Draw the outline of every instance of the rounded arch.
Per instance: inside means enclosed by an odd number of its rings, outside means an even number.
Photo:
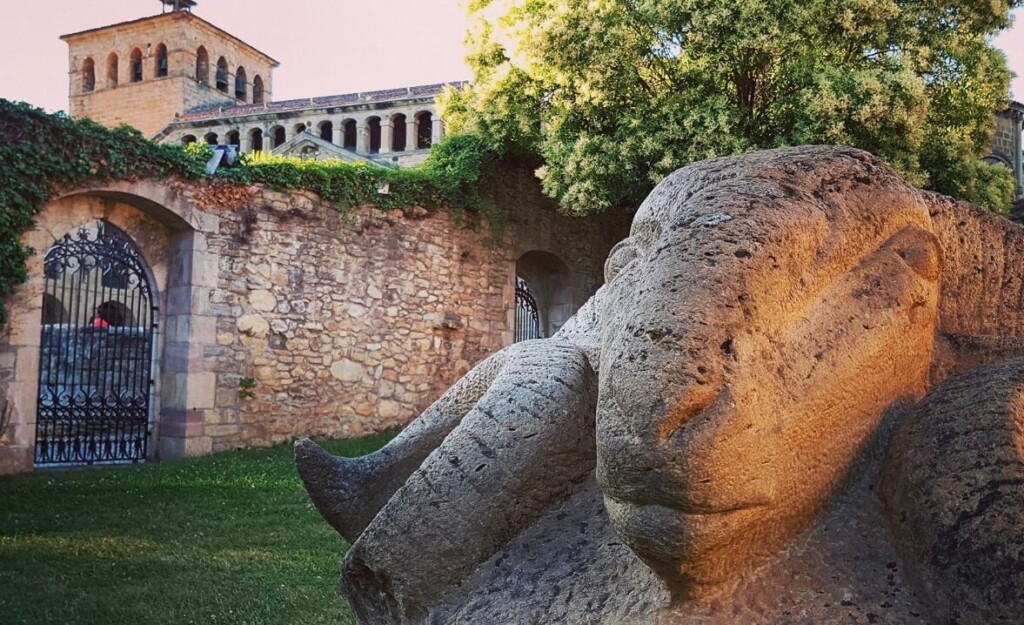
[[[44,326],[49,325],[59,325],[69,321],[68,312],[62,301],[56,295],[49,293],[44,293],[42,301],[42,323]]]
[[[1013,166],[1004,156],[997,154],[992,153],[988,155],[983,158],[983,161],[990,164],[995,164],[1004,166],[1013,170]]]
[[[217,62],[215,79],[216,85],[216,89],[225,93],[228,93],[229,81],[228,63],[225,57],[221,56]]]
[[[111,52],[107,58],[107,88],[115,88],[118,86],[119,66],[119,60],[118,56],[115,52]]]
[[[235,98],[243,102],[247,101],[247,76],[245,68],[241,66],[239,66],[236,71],[235,80]]]
[[[169,68],[168,51],[166,45],[162,43],[157,45],[154,60],[154,74],[157,78],[169,76]]]
[[[265,97],[264,92],[264,82],[260,75],[256,75],[253,80],[252,97],[252,104],[264,104]]]
[[[85,93],[89,93],[95,90],[96,77],[95,70],[95,62],[92,57],[87,57],[83,63],[82,74],[82,91]]]
[[[433,121],[433,114],[429,111],[420,111],[414,115],[416,122],[416,138],[415,145],[416,149],[426,149],[430,148],[432,143]]]
[[[381,138],[382,134],[381,129],[381,118],[377,116],[372,116],[366,120],[368,135],[369,133],[369,153],[375,154],[380,152],[381,144]]]
[[[204,85],[210,85],[209,74],[209,54],[204,46],[200,46],[197,50],[196,55],[196,64],[195,75],[198,82]]]
[[[216,266],[215,257],[206,244],[206,236],[220,231],[220,218],[187,201],[163,181],[110,181],[102,185],[65,190],[50,200],[35,217],[36,226],[26,233],[23,243],[37,250],[48,250],[55,242],[80,226],[102,220],[120,229],[135,242],[145,261],[149,283],[157,289],[160,324],[149,326],[156,335],[152,352],[140,346],[139,355],[150,354],[154,368],[146,380],[156,384],[149,413],[155,436],[150,442],[159,443],[162,456],[166,459],[185,455],[184,440],[163,425],[180,423],[177,416],[192,407],[178,398],[161,393],[160,389],[194,374],[171,347],[206,343],[193,324],[184,322],[193,312],[190,306],[210,275],[204,267]],[[44,282],[58,274],[55,270],[47,273],[43,253],[32,255],[27,264],[29,284],[36,296],[29,298],[23,313],[12,317],[10,323],[20,331],[53,332],[60,329],[42,326]],[[116,341],[135,336],[139,330],[87,327],[96,306],[74,319],[97,339],[108,336]],[[41,378],[38,367],[18,367],[13,378],[31,398],[39,392]],[[115,298],[109,291],[124,283],[120,275],[109,275],[105,281],[96,275],[96,305]],[[32,424],[38,421],[37,402],[32,401],[28,411],[13,414],[13,423]],[[40,344],[18,348],[18,358],[25,354],[38,359]],[[29,433],[23,442],[31,452],[41,438]],[[76,306],[65,299],[62,303],[72,315]]]
[[[237,130],[232,130],[226,134],[225,141],[227,145],[241,146],[241,133]]]
[[[43,278],[57,288],[43,291],[56,297],[56,302],[50,302],[50,306],[61,304],[67,313],[60,323],[75,325],[87,324],[98,314],[110,326],[121,326],[137,320],[142,310],[131,311],[119,308],[115,303],[123,300],[127,291],[138,290],[155,305],[159,302],[158,293],[165,287],[155,274],[149,258],[137,244],[141,229],[129,234],[128,224],[104,215],[93,215],[93,217],[77,224],[63,223],[63,227],[44,249],[43,260]],[[134,267],[133,276],[97,261],[96,256],[89,254],[88,262],[76,263],[61,262],[69,251],[63,246],[74,240],[84,242],[87,253],[103,242],[113,243],[115,254]],[[123,196],[115,199],[153,217],[144,207],[148,205],[129,196]],[[62,197],[47,206],[58,205],[74,197],[95,198],[108,196],[90,191]],[[79,274],[80,281],[60,281],[60,277],[67,272]],[[44,296],[42,313],[45,319],[47,302]]]
[[[204,135],[204,140],[207,144],[212,145],[218,145],[219,141],[219,135],[215,132],[209,132]]]
[[[293,128],[294,135],[298,135],[301,134],[307,130],[307,125],[304,123],[296,123]]]
[[[126,303],[115,300],[107,300],[96,307],[95,315],[110,327],[122,327],[135,325],[137,316],[129,307]]]
[[[567,264],[557,255],[545,251],[533,250],[525,253],[518,258],[515,267],[516,277],[521,279],[527,284],[535,299],[541,332],[544,337],[551,337],[575,312],[573,297],[572,274]]]
[[[343,130],[342,135],[342,148],[352,151],[355,151],[357,146],[357,140],[358,126],[356,120],[350,118],[342,121]]]
[[[79,225],[52,244],[43,256],[44,277],[42,287],[45,293],[70,304],[75,313],[61,325],[42,324],[39,347],[35,455],[36,465],[97,463],[146,460],[157,389],[152,385],[157,367],[159,294],[150,266],[133,238],[103,216]],[[98,418],[97,406],[117,414],[117,419]],[[68,399],[77,395],[94,399],[84,403]]]
[[[334,122],[330,120],[324,120],[317,125],[318,135],[321,139],[329,143],[333,143]]]
[[[391,150],[396,152],[405,151],[408,145],[407,138],[407,116],[403,113],[399,113],[392,116],[390,121],[392,125],[392,141]]]
[[[251,151],[263,151],[264,147],[264,134],[263,129],[257,127],[249,130],[249,143]]]
[[[129,74],[131,83],[138,83],[143,81],[144,76],[142,51],[136,47],[130,52],[130,70]]]
[[[198,210],[167,185],[161,182],[150,180],[139,181],[114,181],[102,186],[68,190],[52,199],[44,208],[44,212],[58,203],[77,198],[99,198],[123,203],[133,207],[155,219],[173,232],[188,231],[216,231],[218,220]],[[38,240],[31,244],[38,249],[45,249],[48,245],[41,245]],[[53,237],[58,233],[39,233],[43,235]]]
[[[182,145],[186,146],[196,142],[197,140],[196,136],[191,134],[186,134],[181,137],[181,141]]]
[[[277,148],[286,142],[286,131],[284,127],[280,125],[276,125],[270,129],[269,133],[272,140],[271,148]]]

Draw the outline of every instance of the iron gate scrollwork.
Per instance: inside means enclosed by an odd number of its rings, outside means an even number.
[[[543,338],[537,302],[532,290],[526,281],[517,276],[516,283],[515,342],[533,339]]]
[[[137,462],[145,459],[148,451],[154,331],[157,323],[157,306],[142,258],[128,237],[102,220],[76,230],[51,247],[44,259],[45,288],[42,325],[35,461],[37,465]]]

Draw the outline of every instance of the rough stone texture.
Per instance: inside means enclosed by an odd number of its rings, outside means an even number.
[[[549,352],[573,344],[598,373],[595,464],[548,463],[540,477],[518,463],[524,454],[544,454],[531,443],[508,462],[517,494],[513,504],[499,482],[476,487],[457,466],[444,466],[451,450],[479,450],[479,440],[504,436],[505,419],[464,418],[442,405],[445,428],[412,425],[397,443],[361,460],[336,460],[306,441],[298,446],[298,467],[317,506],[354,544],[344,566],[343,587],[364,623],[739,623],[942,623],[958,597],[928,582],[918,570],[942,555],[933,542],[905,531],[902,559],[887,536],[875,485],[885,451],[902,416],[924,395],[931,381],[961,368],[1004,357],[1016,347],[1022,319],[1012,286],[1020,281],[1006,259],[1024,244],[1024,233],[973,209],[916,191],[870,155],[848,148],[805,147],[703,162],[678,171],[657,187],[637,213],[630,236],[612,250],[605,265],[607,284],[550,340]],[[896,446],[897,462],[920,459],[919,475],[948,474],[982,489],[968,494],[965,505],[992,492],[1020,517],[1022,481],[1004,475],[1020,429],[1005,410],[970,453],[951,453],[926,445],[919,455],[905,431]],[[532,395],[504,369],[487,363],[444,400],[481,406],[522,405]],[[1006,514],[992,528],[957,526],[956,531],[995,532],[957,543],[979,547],[960,571],[979,572],[980,586],[1020,545],[1015,535],[1001,542],[997,533],[1020,530]],[[562,411],[551,410],[549,453],[554,457],[578,431],[558,424],[581,409],[582,398],[558,398]],[[949,489],[926,501],[910,486],[889,514],[929,516]],[[560,470],[595,469],[594,477],[571,489],[550,489]],[[562,380],[571,370],[554,360],[536,363],[533,378]],[[974,436],[973,419],[957,409],[949,427],[962,438]],[[969,382],[980,394],[988,383],[999,398],[999,374],[983,370]],[[976,322],[977,305],[1006,318]],[[1017,614],[1024,606],[1006,583],[1004,594]],[[389,484],[381,496],[363,485]],[[925,526],[953,518],[933,515]],[[514,357],[507,349],[488,362]]]
[[[458,588],[463,579],[517,534],[543,515],[548,507],[568,497],[589,474],[594,461],[594,408],[596,400],[596,376],[583,354],[570,343],[553,339],[520,343],[507,349],[506,361],[482,397],[379,512],[350,549],[343,569],[344,587],[360,617],[369,623],[422,618],[443,596]],[[558,371],[553,376],[536,376],[538,371]]]
[[[473,369],[384,450],[356,461],[331,457],[307,440],[297,444],[298,467],[318,509],[345,538],[356,540],[345,562],[344,584],[360,617],[367,622],[421,620],[438,600],[458,587],[461,580],[553,505],[569,497],[590,474],[594,463],[594,414],[596,398],[596,376],[584,354],[569,342],[554,339],[520,343],[499,352]],[[558,371],[557,375],[542,378],[535,375],[540,370]]]
[[[1022,146],[1024,126],[1024,105],[1019,102],[1011,102],[1008,110],[997,113],[995,121],[995,131],[990,153],[985,160],[989,162],[996,163],[1009,167],[1013,171],[1016,182],[1016,195],[1019,199],[1024,193],[1024,146]]]
[[[850,150],[793,149],[700,163],[676,172],[654,190],[635,216],[631,238],[614,253],[634,257],[609,279],[604,310],[598,432],[598,476],[613,525],[626,542],[667,581],[679,602],[706,594],[757,558],[780,549],[815,518],[891,405],[921,396],[925,388],[936,319],[940,254],[921,195],[867,155]]]
[[[241,188],[214,182],[148,181],[69,191],[42,211],[23,241],[39,252],[29,260],[29,281],[10,299],[8,335],[0,338],[0,407],[5,407],[11,424],[0,434],[0,472],[30,469],[34,440],[42,291],[42,254],[67,231],[96,219],[105,219],[129,235],[152,270],[159,306],[153,411],[154,449],[164,459],[248,446],[270,445],[302,436],[345,437],[405,425],[478,362],[513,341],[515,260],[533,249],[560,256],[571,271],[570,297],[578,308],[601,283],[603,258],[624,230],[624,219],[575,220],[558,215],[527,173],[508,172],[507,189],[494,195],[511,216],[502,241],[496,246],[490,228],[470,214],[460,224],[450,212],[411,207],[386,213],[368,205],[342,217],[333,205],[307,192],[288,193],[261,187]],[[238,395],[245,378],[256,381],[249,398]]]
[[[431,612],[426,622],[443,625],[558,623],[566,625],[593,625],[597,623],[648,623],[668,598],[663,584],[615,534],[608,521],[601,493],[591,476],[571,497],[549,509],[539,521],[521,533],[481,565],[463,582],[459,593]]]
[[[937,338],[937,356],[933,365],[932,379],[938,381],[957,371],[962,371],[978,365],[1012,357],[1024,356],[1024,317],[1021,313],[1021,303],[1024,299],[1024,274],[1020,269],[1020,259],[1024,257],[1024,243],[1020,226],[984,210],[937,195],[929,195],[930,213],[945,256],[941,288],[943,295],[940,303],[939,318],[940,333]]]
[[[951,378],[936,388],[904,422],[891,448],[883,486],[892,530],[916,587],[926,598],[935,623],[957,623],[963,625],[990,625],[1020,623],[1024,599],[1024,360],[1015,359],[981,367]]]

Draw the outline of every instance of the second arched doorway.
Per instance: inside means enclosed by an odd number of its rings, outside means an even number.
[[[566,263],[556,255],[543,251],[530,251],[520,256],[516,263],[516,341],[549,337],[556,333],[575,311],[573,298],[571,273]]]

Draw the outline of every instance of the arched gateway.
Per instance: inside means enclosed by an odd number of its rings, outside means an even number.
[[[154,333],[158,309],[156,294],[143,259],[126,234],[101,219],[71,231],[49,249],[44,258],[44,298],[61,304],[56,315],[44,310],[41,332],[35,455],[35,465],[137,462],[147,458],[153,378]]]
[[[516,276],[516,303],[514,337],[515,342],[534,339],[545,338],[541,325],[537,300],[529,284],[523,278]]]

